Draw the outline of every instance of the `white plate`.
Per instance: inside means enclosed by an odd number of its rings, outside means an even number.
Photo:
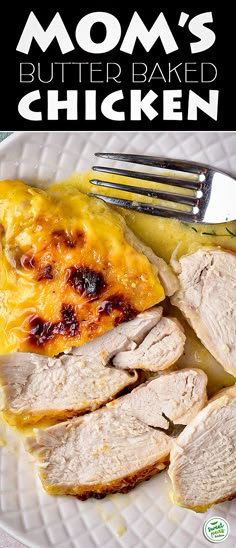
[[[90,500],[83,503],[72,497],[49,497],[43,491],[35,470],[21,444],[16,441],[15,434],[9,433],[9,443],[0,450],[0,526],[19,540],[32,548],[49,548],[53,546],[60,548],[91,548],[99,545],[105,548],[160,548],[172,547],[181,548],[195,548],[210,544],[203,536],[202,530],[205,520],[211,516],[217,515],[227,519],[231,530],[230,535],[223,545],[228,548],[236,546],[236,501],[221,504],[210,510],[205,514],[200,514],[172,505],[168,498],[168,482],[166,472],[140,485],[127,495],[115,495],[100,501]],[[73,172],[89,169],[94,162],[94,151],[129,152],[154,155],[165,155],[210,163],[236,174],[236,133],[95,133],[24,133],[14,134],[0,145],[0,179],[22,178],[28,182],[34,183],[38,179],[50,182],[62,179]]]

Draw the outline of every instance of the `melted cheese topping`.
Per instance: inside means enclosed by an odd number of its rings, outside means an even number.
[[[78,346],[102,334],[122,321],[131,319],[138,313],[156,304],[164,298],[164,291],[152,266],[144,255],[136,251],[127,241],[124,236],[125,224],[122,217],[108,208],[103,202],[80,193],[75,185],[69,183],[52,187],[46,191],[27,186],[22,181],[1,181],[0,187],[1,258],[0,277],[0,307],[1,353],[13,351],[29,351],[55,355],[74,346]]]

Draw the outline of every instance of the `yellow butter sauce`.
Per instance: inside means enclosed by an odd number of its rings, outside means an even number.
[[[6,424],[12,428],[12,430],[16,431],[24,436],[28,436],[33,435],[35,428],[47,428],[56,424],[59,421],[55,418],[47,418],[43,417],[40,421],[36,422],[27,423],[27,418],[28,420],[27,414],[25,419],[27,424],[22,424],[22,419],[18,421],[16,415],[11,419],[9,413],[5,414],[4,412],[0,412],[0,425],[6,425]],[[0,447],[6,445],[6,439],[0,435]],[[1,442],[2,439],[2,444]]]
[[[174,219],[168,219],[157,217],[117,208],[124,218],[129,226],[145,243],[151,247],[156,254],[163,257],[168,263],[173,252],[179,243],[181,243],[178,252],[178,256],[188,253],[201,246],[208,245],[220,246],[236,253],[236,221],[215,225],[193,225],[180,222]],[[126,193],[119,191],[95,186],[89,183],[90,179],[95,178],[119,182],[123,184],[130,184],[127,178],[103,173],[90,172],[74,174],[60,184],[64,184],[71,185],[84,193],[96,193],[126,198],[135,202],[140,201],[145,201],[153,204],[161,202],[157,200],[131,193]],[[132,184],[138,186],[142,185],[151,188],[166,190],[164,185],[132,179]],[[172,189],[176,192],[176,187]],[[52,187],[56,188],[57,184]]]
[[[193,506],[185,506],[183,505],[181,500],[180,500],[176,497],[175,493],[172,488],[170,488],[169,495],[170,502],[174,505],[180,506],[194,511],[197,513],[205,513],[210,508],[216,504],[214,503],[209,505]]]

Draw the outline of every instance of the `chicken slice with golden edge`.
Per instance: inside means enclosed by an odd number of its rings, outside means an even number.
[[[180,309],[204,345],[224,368],[228,372],[236,377],[236,254],[224,250],[220,248],[201,248],[196,253],[181,257],[176,265],[180,287],[171,299],[172,303]]]
[[[172,481],[174,491],[173,496],[175,502],[182,506],[189,507],[198,511],[205,511],[210,506],[216,503],[234,498],[236,494],[236,469],[235,465],[236,455],[236,431],[235,427],[236,413],[236,386],[221,390],[184,430],[175,441],[171,450],[169,474]]]
[[[82,360],[76,356],[64,355],[57,358],[51,358],[37,354],[20,352],[10,354],[0,355],[0,378],[1,410],[6,421],[12,425],[21,426],[51,419],[61,420],[96,409],[113,398],[117,394],[125,388],[135,383],[139,377],[136,372],[129,373],[110,367],[105,367],[98,361],[94,360],[93,363]]]
[[[167,280],[168,294],[175,291],[177,281],[169,266],[160,261],[160,267],[151,263],[154,256],[149,259],[150,249],[145,256],[146,248],[143,244],[138,252],[126,237],[126,224],[122,217],[100,200],[81,194],[75,186],[69,184],[52,186],[45,191],[31,187],[20,181],[0,181],[1,260],[0,277],[0,328],[1,342],[0,351],[3,353],[15,351],[34,352],[53,356],[74,346],[79,346],[101,335],[120,323],[132,319],[138,314],[164,299],[165,292],[158,276],[159,269],[163,280]]]
[[[90,496],[99,497],[104,494],[128,491],[138,483],[163,470],[168,463],[172,438],[157,428],[169,429],[169,420],[162,415],[168,413],[176,423],[185,424],[206,401],[206,377],[203,372],[195,370],[188,370],[168,374],[147,383],[131,393],[88,415],[42,430],[36,430],[35,435],[27,439],[26,446],[39,462],[40,474],[44,487],[49,494],[73,494],[84,500]]]
[[[91,496],[99,498],[103,495],[118,492],[127,492],[139,482],[148,478],[164,469],[169,462],[171,440],[164,432],[153,429],[130,415],[114,413],[113,409],[103,408],[99,410],[79,418],[43,430],[38,429],[34,437],[26,439],[26,448],[39,460],[40,476],[45,490],[52,495],[67,494],[74,495],[83,500]]]

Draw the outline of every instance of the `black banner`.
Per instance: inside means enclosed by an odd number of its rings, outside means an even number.
[[[144,4],[141,9],[136,10],[130,6],[123,8],[113,4],[105,8],[99,4],[96,10],[87,8],[81,4],[70,3],[62,8],[49,6],[28,8],[21,5],[5,7],[0,23],[1,65],[0,110],[0,130],[7,130],[136,130],[236,130],[234,79],[235,32],[233,15],[222,7],[217,9],[212,2],[205,3],[203,10],[196,2],[196,7],[189,7],[167,3]]]

